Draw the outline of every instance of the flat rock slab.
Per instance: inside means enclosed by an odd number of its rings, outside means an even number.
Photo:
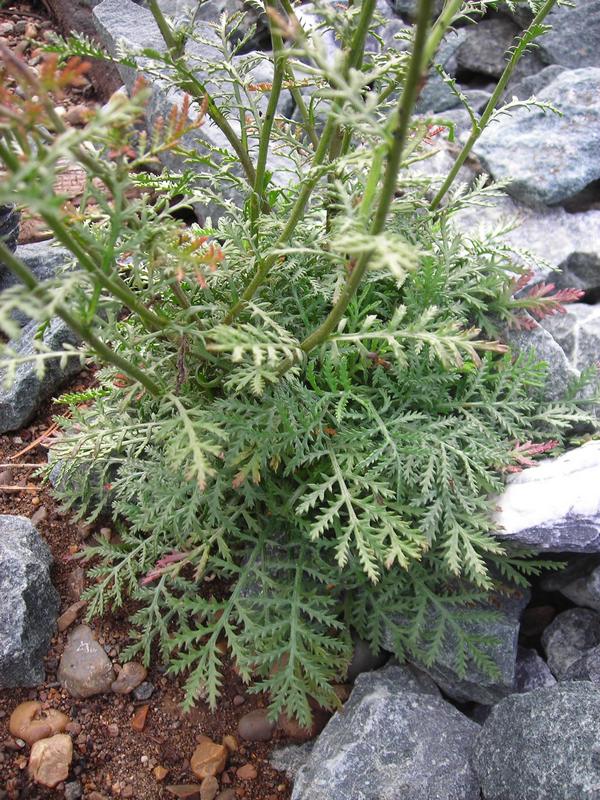
[[[600,761],[598,748],[600,740],[600,687],[588,682],[572,682],[514,695],[504,700],[494,707],[484,724],[476,742],[473,763],[480,780],[485,800],[598,800],[600,789]]]
[[[562,116],[539,109],[517,109],[511,114],[502,117],[486,129],[473,150],[494,178],[510,181],[506,191],[530,205],[555,205],[574,197],[589,184],[600,178],[600,161],[597,157],[600,147],[600,68],[589,68],[564,71],[538,94],[538,100],[551,104],[561,112]]]
[[[1,515],[0,523],[0,689],[21,686],[34,686],[44,680],[44,659],[54,633],[59,604],[59,595],[51,583],[49,571],[52,559],[49,549],[29,520],[19,516]]]
[[[404,798],[420,800],[479,800],[479,787],[470,762],[472,749],[479,727],[442,698],[433,686],[429,692],[423,691],[413,676],[401,667],[389,667],[381,671],[361,674],[343,711],[335,714],[319,737],[306,764],[298,771],[291,800],[397,800]]]
[[[496,504],[501,508],[495,515],[497,536],[518,545],[548,552],[600,553],[600,441],[591,441],[554,459],[549,459],[512,477]]]

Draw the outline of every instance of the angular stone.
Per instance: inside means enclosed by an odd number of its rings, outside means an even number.
[[[196,748],[190,760],[190,766],[196,778],[202,780],[210,776],[215,776],[224,771],[227,760],[228,751],[225,746],[216,743],[207,738],[203,738]]]
[[[34,686],[44,680],[44,659],[54,632],[59,605],[59,597],[51,582],[49,570],[52,560],[49,548],[26,517],[0,515],[0,522],[0,635],[0,689],[21,686]]]
[[[295,780],[297,773],[308,761],[315,745],[315,741],[309,741],[301,744],[288,746],[273,750],[269,759],[272,766],[277,770],[285,773],[290,780]]]
[[[73,755],[73,746],[71,738],[68,734],[57,734],[52,737],[40,740],[33,744],[29,760],[29,774],[34,781],[49,788],[54,788],[68,777],[70,767]]]
[[[574,303],[566,307],[565,313],[557,314],[543,320],[541,324],[552,336],[562,349],[572,367],[580,371],[593,365],[600,360],[600,305],[593,306],[582,303]]]
[[[510,115],[505,115],[487,128],[473,150],[494,178],[510,181],[506,191],[530,205],[551,205],[561,203],[578,194],[589,184],[600,178],[600,163],[596,157],[600,143],[600,68],[568,70],[562,73],[538,94],[538,99],[559,108],[563,116],[537,109],[517,109]]]
[[[113,682],[115,677],[110,660],[101,646],[96,640],[91,629],[85,625],[79,625],[71,633],[61,658],[57,675],[58,679],[72,696],[78,698],[83,698],[110,691]]]
[[[574,608],[563,612],[556,617],[543,633],[541,642],[547,657],[548,666],[558,680],[563,680],[570,666],[576,662],[588,651],[600,644],[600,614],[588,609]]]
[[[403,797],[415,800],[479,800],[479,787],[470,763],[471,752],[479,727],[437,694],[406,690],[402,667],[388,667],[381,671],[361,674],[343,711],[335,714],[317,741],[307,762],[297,774],[291,800],[340,800],[345,797],[354,800],[392,800]]]
[[[524,315],[530,319],[531,329],[522,329],[506,328],[503,333],[503,340],[517,353],[529,354],[533,353],[538,361],[544,361],[547,365],[549,378],[546,385],[546,396],[548,400],[561,400],[568,392],[570,387],[579,377],[579,372],[572,366],[560,345],[548,330],[528,315]]]
[[[595,566],[591,563],[588,568],[584,570],[583,574],[576,576],[570,581],[560,586],[559,591],[565,596],[578,606],[592,609],[600,613],[600,566]]]
[[[597,800],[599,773],[596,756],[600,734],[600,688],[588,682],[571,682],[514,695],[502,701],[493,708],[479,735],[475,746],[473,763],[480,780],[485,800]]]
[[[600,289],[600,252],[572,252],[560,265],[560,271],[551,275],[551,279],[558,288],[574,288],[586,291]]]
[[[500,509],[494,516],[497,536],[512,543],[540,551],[564,553],[600,553],[600,495],[597,490],[600,483],[600,441],[591,441],[556,458],[543,460],[537,467],[528,469],[511,477],[504,492],[496,501]]]
[[[112,691],[118,694],[129,694],[141,684],[145,679],[147,675],[147,670],[143,665],[136,662],[128,662],[123,666],[116,679],[111,686]],[[146,698],[140,698],[145,700]]]
[[[62,385],[82,369],[82,363],[79,354],[75,353],[66,357],[64,365],[61,356],[44,359],[45,370],[42,378],[37,375],[35,362],[26,360],[16,366],[13,379],[9,387],[5,385],[6,368],[0,369],[0,433],[19,429],[31,421],[44,401],[48,398]],[[61,351],[66,348],[72,349],[78,347],[79,339],[60,318],[53,318],[45,329],[42,336],[43,350],[48,351]],[[16,358],[27,358],[39,351],[36,342],[40,325],[33,320],[24,327],[18,340],[9,342],[9,348]],[[5,363],[11,361],[12,355],[9,353],[4,356]]]
[[[573,69],[584,67],[600,67],[600,7],[597,0],[580,0],[573,6],[554,6],[545,21],[550,26],[550,30],[538,40],[539,56],[546,64],[557,64]]]
[[[506,66],[506,53],[514,43],[515,39],[521,32],[521,28],[509,18],[498,15],[481,21],[468,29],[466,38],[459,48],[457,54],[457,62],[459,70],[474,73],[496,79],[500,77]],[[517,79],[539,71],[543,65],[534,52],[526,52],[515,69]]]
[[[520,693],[532,691],[532,690],[554,685],[557,682],[547,664],[535,650],[521,647],[518,648],[515,670],[514,692]]]
[[[496,612],[493,619],[467,621],[466,614],[461,621],[461,625],[474,635],[493,638],[493,643],[481,646],[482,650],[493,660],[499,671],[499,676],[492,677],[469,660],[464,676],[458,676],[456,665],[456,644],[450,635],[445,638],[436,662],[431,666],[416,664],[422,670],[449,696],[459,702],[472,701],[490,706],[512,692],[515,676],[515,666],[520,617],[529,600],[529,593],[520,591],[509,597],[499,595],[485,607],[481,606],[472,611],[483,610]],[[384,645],[389,649],[393,646],[390,638]]]

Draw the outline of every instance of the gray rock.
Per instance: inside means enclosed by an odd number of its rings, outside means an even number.
[[[418,5],[418,0],[388,0],[390,6],[393,10],[395,14],[402,16],[405,19],[412,21],[416,20]],[[444,0],[434,0],[434,14],[438,15],[441,11],[444,5]]]
[[[591,569],[586,569],[584,573],[575,577],[570,581],[560,587],[559,591],[565,596],[578,606],[592,609],[596,611],[600,612],[600,566],[591,564]]]
[[[478,74],[497,79],[502,75],[507,63],[506,54],[513,44],[517,36],[521,31],[521,27],[505,16],[496,16],[491,18],[485,19],[468,29],[466,38],[458,50],[457,59],[459,70]],[[517,79],[539,71],[544,66],[534,52],[528,52],[521,59],[515,71]]]
[[[549,400],[560,400],[566,395],[570,387],[579,377],[579,372],[572,366],[560,345],[545,328],[526,314],[533,327],[529,329],[519,329],[509,328],[505,329],[503,338],[510,347],[517,353],[534,353],[537,360],[547,362],[549,379],[546,386],[546,395]]]
[[[35,686],[44,680],[44,659],[54,633],[59,604],[59,595],[51,583],[49,570],[52,560],[49,549],[29,520],[21,516],[0,515],[0,522],[0,635],[0,689],[22,686]]]
[[[464,676],[459,676],[456,666],[456,643],[450,635],[446,637],[436,663],[432,666],[427,666],[414,662],[418,668],[427,673],[448,696],[459,702],[472,701],[486,705],[492,705],[512,692],[514,682],[520,617],[529,600],[529,592],[520,592],[510,596],[496,595],[486,607],[480,606],[472,611],[484,610],[496,612],[493,619],[467,621],[463,618],[460,622],[472,635],[490,636],[494,640],[489,644],[481,646],[482,651],[492,659],[499,671],[499,675],[493,677],[469,660]]]
[[[44,359],[45,370],[42,378],[37,374],[35,362],[26,360],[17,365],[12,382],[7,389],[5,383],[6,367],[0,370],[0,433],[19,429],[33,419],[41,404],[69,379],[82,370],[81,356],[76,353],[71,356],[67,356],[63,364],[61,356]],[[79,343],[78,337],[58,318],[53,318],[45,329],[41,338],[44,351],[62,351],[65,346],[75,348]],[[40,350],[36,347],[39,323],[32,321],[24,327],[18,340],[9,342],[9,352],[4,354],[4,363],[10,362],[13,358],[26,359]]]
[[[558,680],[562,680],[570,666],[578,660],[587,651],[600,644],[600,615],[592,610],[579,608],[576,608],[561,612],[545,630],[542,636],[542,645],[546,654],[549,668]]]
[[[285,773],[288,778],[293,781],[301,768],[305,766],[309,759],[315,744],[315,739],[299,745],[293,745],[273,750],[269,759],[272,766],[277,770]]]
[[[500,226],[510,229],[502,236],[502,241],[515,249],[531,253],[533,259],[539,259],[539,264],[532,279],[533,283],[549,279],[561,288],[594,288],[589,285],[581,285],[573,280],[575,276],[565,269],[568,260],[576,256],[584,265],[596,263],[600,252],[600,211],[594,210],[570,214],[561,207],[547,208],[530,208],[506,196],[495,201],[492,205],[466,209],[453,216],[454,223],[461,231],[480,237],[497,230]],[[582,265],[582,280],[589,276]],[[518,254],[514,257],[516,262],[522,261]],[[563,274],[555,272],[559,268],[565,270]]]
[[[539,56],[546,64],[558,64],[573,69],[584,67],[600,67],[600,7],[597,0],[578,0],[574,7],[562,6],[554,6],[545,21],[552,27],[539,41]]]
[[[145,681],[133,690],[133,695],[136,701],[140,702],[144,702],[150,699],[153,695],[155,688],[151,682]]]
[[[557,682],[547,664],[535,650],[522,647],[518,648],[515,670],[514,692],[520,693],[532,691],[532,690],[554,685]]]
[[[390,654],[382,650],[378,653],[372,652],[368,643],[361,639],[355,638],[352,659],[348,667],[346,677],[346,681],[353,682],[359,674],[379,668],[388,660]]]
[[[475,746],[473,763],[480,780],[485,800],[597,800],[600,775],[598,752],[598,742],[600,738],[600,689],[590,682],[560,684],[509,697],[495,706],[481,730]]]
[[[578,194],[590,183],[600,178],[600,163],[596,157],[600,144],[600,68],[565,70],[538,94],[538,99],[554,106],[562,112],[562,116],[536,109],[517,109],[510,115],[503,116],[485,130],[473,150],[494,178],[510,181],[507,191],[529,205],[559,204]]]
[[[416,108],[418,113],[432,112],[434,113],[443,112],[461,105],[459,100],[451,91],[439,74],[435,71],[431,71],[419,97]],[[462,28],[447,34],[442,41],[435,58],[436,64],[440,65],[450,77],[455,77],[458,69],[458,60],[457,56],[459,48],[466,38],[466,31]]]
[[[594,306],[578,303],[567,305],[565,313],[555,315],[544,319],[541,324],[552,336],[562,349],[572,367],[579,371],[591,366],[600,360],[600,306]]]
[[[505,96],[505,100],[509,100],[515,96],[520,100],[524,101],[536,96],[562,73],[565,71],[565,67],[557,65],[550,65],[531,75],[513,77],[509,83],[507,91]]]
[[[560,271],[551,275],[552,280],[558,288],[576,288],[586,291],[600,289],[600,246],[597,252],[573,252],[560,265]]]
[[[86,698],[97,694],[109,692],[115,677],[111,662],[104,650],[94,637],[92,630],[87,625],[78,625],[70,634],[58,668],[57,678],[65,689],[75,698]]]
[[[597,489],[600,484],[600,441],[591,441],[556,458],[544,460],[536,467],[510,477],[504,492],[496,501],[500,509],[494,516],[498,536],[514,544],[540,551],[563,553],[600,553],[600,496]]]
[[[419,800],[479,800],[479,787],[470,763],[471,752],[479,727],[438,695],[409,689],[401,667],[389,667],[384,670],[360,675],[343,711],[335,714],[319,737],[307,762],[297,774],[291,800],[338,800],[345,798],[356,800],[396,800],[401,797]]]
[[[14,206],[8,205],[0,205],[0,238],[10,251],[14,252],[19,234],[20,224],[20,212]],[[0,269],[4,269],[1,264]]]
[[[600,684],[600,646],[596,646],[587,651],[577,660],[570,665],[565,672],[563,679],[565,681],[574,681],[578,680],[589,681],[596,684]]]

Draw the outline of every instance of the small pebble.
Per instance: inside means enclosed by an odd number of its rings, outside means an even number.
[[[139,686],[144,680],[147,674],[147,670],[143,665],[136,662],[127,662],[121,669],[116,680],[113,683],[111,687],[113,692],[124,695],[128,694]],[[149,699],[149,696],[142,699]]]
[[[78,781],[72,781],[65,784],[64,790],[64,794],[65,800],[78,800],[82,797],[83,791],[81,783]]]
[[[112,723],[107,726],[108,735],[113,738],[117,738],[119,735],[119,728],[117,724]]]
[[[36,24],[32,22],[27,22],[25,28],[24,34],[26,38],[31,39],[35,39],[38,35],[38,29]]]
[[[149,705],[143,705],[138,708],[135,713],[133,717],[131,725],[134,731],[139,732],[143,731],[145,726],[148,713],[149,709]]]
[[[239,779],[244,780],[254,780],[257,776],[257,771],[253,764],[247,763],[236,770],[236,774]]]
[[[239,721],[238,726],[238,733],[241,738],[250,741],[269,741],[272,737],[275,727],[275,723],[268,719],[268,713],[267,709],[256,709],[244,715]]]
[[[12,22],[2,22],[0,25],[0,36],[4,36],[13,35],[15,26]]]
[[[214,800],[219,790],[219,784],[217,780],[214,776],[209,776],[204,778],[200,787],[200,800]]]
[[[133,697],[136,699],[134,700],[142,702],[150,699],[154,692],[154,685],[149,682],[145,681],[135,688],[133,692]]]
[[[233,699],[233,705],[237,707],[240,706],[245,703],[245,698],[241,695],[237,694]]]
[[[27,24],[26,20],[18,20],[14,25],[13,32],[14,30],[14,34],[20,36],[24,34],[26,30]]]
[[[154,777],[158,782],[163,781],[166,777],[168,773],[168,769],[161,765],[157,765],[153,770]]]
[[[236,737],[230,734],[222,736],[222,744],[231,752],[236,752],[238,749],[238,743]]]
[[[48,514],[47,510],[45,506],[40,506],[34,513],[31,517],[31,523],[35,526],[42,522],[47,518]],[[33,500],[38,499],[37,497]]]

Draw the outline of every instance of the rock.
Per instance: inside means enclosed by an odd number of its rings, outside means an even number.
[[[371,671],[383,666],[389,657],[389,653],[382,651],[376,654],[372,652],[368,643],[361,639],[355,637],[352,658],[347,670],[346,679],[349,682],[353,682],[360,673],[364,672]]]
[[[241,780],[255,780],[258,774],[255,766],[251,763],[247,763],[240,767],[236,771],[236,776]]]
[[[0,205],[0,238],[12,253],[15,251],[19,234],[21,213],[13,205]],[[7,268],[0,261],[0,270],[4,272]]]
[[[0,390],[0,433],[19,429],[32,420],[43,402],[68,380],[80,372],[82,368],[81,356],[75,352],[73,356],[68,356],[65,363],[61,364],[62,355],[44,360],[45,370],[43,377],[37,376],[35,362],[26,360],[17,365],[9,389],[2,382]],[[67,348],[72,350],[79,345],[79,338],[58,318],[53,318],[44,331],[39,343],[37,336],[41,326],[35,321],[27,323],[18,339],[8,343],[9,352],[3,354],[3,361],[6,365],[13,358],[26,359],[40,350],[40,344],[45,351],[63,351]],[[5,381],[6,367],[0,369],[0,381]]]
[[[27,244],[18,246],[15,251],[17,256],[28,268],[34,275],[38,281],[45,281],[51,279],[64,270],[72,269],[75,263],[74,258],[65,248],[56,245],[53,240]],[[20,284],[19,279],[0,262],[0,292],[12,286]],[[12,311],[11,317],[22,327],[31,321],[27,313],[27,308],[19,308]]]
[[[168,774],[169,770],[162,765],[158,765],[153,768],[153,774],[156,780],[160,782],[164,780]]]
[[[71,781],[73,782],[66,783],[65,786],[64,796],[65,800],[79,800],[83,795],[83,787],[79,781]]]
[[[493,708],[483,727],[475,745],[473,763],[480,780],[485,800],[592,800],[598,798],[598,760],[596,756],[600,734],[600,689],[593,684],[585,682],[572,682],[539,689],[523,694],[516,694],[502,701]]]
[[[541,324],[552,336],[562,349],[572,367],[580,371],[595,364],[600,358],[600,306],[592,306],[581,303],[575,303],[566,307],[565,313],[558,314],[544,319]]]
[[[63,686],[74,698],[84,698],[110,691],[113,682],[115,677],[110,660],[101,646],[96,640],[91,629],[85,625],[79,625],[71,633],[60,661],[57,677]]]
[[[417,663],[416,666],[423,670],[448,696],[460,702],[472,701],[486,705],[493,704],[513,691],[520,615],[530,599],[528,593],[517,592],[509,597],[500,595],[490,598],[489,605],[476,607],[472,611],[495,611],[495,618],[482,620],[468,620],[465,613],[460,623],[472,634],[493,638],[494,644],[482,645],[481,649],[494,661],[499,671],[499,675],[493,678],[469,660],[464,676],[459,677],[456,665],[456,645],[452,636],[446,636],[436,663],[429,667]],[[390,649],[393,642],[384,640],[384,646]]]
[[[73,755],[73,744],[70,736],[66,734],[57,734],[51,737],[37,741],[33,744],[29,760],[29,774],[33,781],[49,788],[54,788],[68,777],[70,767]]]
[[[79,614],[86,606],[86,601],[80,600],[70,605],[60,616],[57,621],[57,625],[59,632],[63,632],[71,626],[76,620]]]
[[[226,747],[221,744],[216,743],[207,738],[203,738],[196,748],[190,760],[191,768],[196,778],[202,780],[207,777],[219,775],[225,768],[228,755],[228,751]]]
[[[331,716],[332,715],[323,708],[313,709],[312,724],[308,727],[303,727],[293,718],[284,713],[280,714],[277,721],[277,727],[283,734],[286,738],[298,741],[305,741],[313,739],[322,731]]]
[[[68,716],[56,709],[43,710],[42,703],[37,701],[27,701],[18,705],[11,714],[9,722],[9,732],[16,738],[24,740],[30,746],[35,742],[65,731],[69,720]]]
[[[521,76],[511,79],[503,102],[510,101],[514,96],[523,101],[527,100],[534,96],[547,86],[559,75],[565,71],[565,67],[557,65],[550,65],[533,74],[523,77]]]
[[[168,792],[178,798],[182,798],[185,800],[200,800],[200,784],[177,784],[175,785],[168,785],[165,787]]]
[[[538,40],[539,56],[544,63],[561,65],[573,69],[584,67],[600,67],[600,52],[598,45],[600,38],[600,8],[595,0],[579,0],[574,7],[562,6],[554,6],[547,17],[545,22],[550,26],[550,30]]]
[[[136,662],[128,662],[123,667],[111,687],[112,691],[118,694],[128,694],[138,687],[145,679],[147,675],[147,670],[143,665]],[[144,700],[149,698],[143,697]]]
[[[579,377],[579,373],[570,363],[564,351],[549,331],[527,314],[523,314],[528,318],[532,329],[516,329],[506,328],[503,337],[506,343],[517,353],[529,354],[533,353],[538,361],[544,361],[547,365],[549,379],[546,386],[546,397],[550,400],[562,400],[568,392],[570,387]]]
[[[478,22],[468,30],[466,38],[457,50],[457,63],[459,72],[474,73],[495,79],[499,79],[507,64],[506,53],[513,44],[516,38],[521,32],[521,28],[509,18],[498,15]],[[515,71],[517,79],[539,71],[543,65],[533,52],[528,52],[522,57]]]
[[[453,94],[440,75],[435,71],[431,71],[419,97],[416,107],[417,113],[434,112],[442,112],[460,106],[460,100]],[[452,77],[456,77],[458,66],[458,52],[460,47],[466,39],[466,32],[463,28],[447,33],[442,41],[435,57],[435,63],[443,68],[446,73]]]
[[[239,720],[238,727],[238,733],[241,738],[250,741],[269,741],[272,737],[275,727],[275,722],[269,719],[267,709],[256,709],[247,713]]]
[[[593,252],[572,252],[559,266],[560,271],[551,275],[551,279],[558,288],[574,288],[586,291],[600,289],[600,254]]]
[[[403,668],[393,666],[377,672],[363,673],[358,677],[350,698],[343,711],[335,714],[317,741],[307,762],[297,774],[291,800],[337,800],[341,798],[390,800],[403,797],[415,800],[479,800],[479,789],[476,777],[470,765],[470,755],[479,727],[435,693],[407,690],[406,684],[415,686],[413,677],[405,677]]]
[[[570,666],[578,660],[589,650],[600,644],[600,614],[588,609],[573,608],[560,613],[546,629],[542,636],[542,645],[546,654],[549,668],[558,680],[562,680]]]
[[[90,108],[83,104],[77,105],[70,107],[65,115],[65,119],[71,126],[84,126],[90,118],[92,112]]]
[[[149,710],[149,705],[145,704],[136,709],[132,719],[131,726],[133,730],[139,733],[143,731],[145,727]]]
[[[202,782],[200,788],[200,800],[214,800],[219,790],[219,784],[217,780],[214,776],[207,776]]]
[[[410,21],[415,21],[416,19],[418,6],[418,0],[388,0],[389,4],[395,13]],[[434,14],[437,16],[441,11],[444,4],[444,0],[434,0]]]
[[[563,202],[576,195],[592,182],[600,178],[600,162],[594,157],[600,147],[600,68],[565,70],[538,94],[538,100],[551,104],[560,110],[563,116],[537,109],[517,109],[510,115],[505,115],[484,131],[474,148],[474,152],[495,179],[510,180],[506,191],[530,205],[551,205]]]
[[[563,677],[563,681],[589,681],[595,684],[600,684],[600,646],[597,646],[585,651],[583,655],[571,664],[566,670]]]
[[[139,702],[149,700],[154,692],[154,686],[151,682],[143,681],[138,687],[134,689],[133,694],[135,700]]]
[[[34,686],[44,680],[44,669],[43,660],[54,632],[59,603],[59,597],[50,580],[49,568],[52,562],[49,548],[26,517],[0,515],[0,629],[0,689],[21,686]]]
[[[0,23],[0,36],[4,36],[3,37],[12,35],[14,32],[14,23],[8,21]]]
[[[306,763],[309,759],[316,741],[309,741],[299,745],[293,745],[273,750],[270,756],[270,764],[277,770],[285,773],[290,780],[294,781],[298,772]]]
[[[549,280],[562,288],[590,289],[596,285],[596,277],[593,272],[600,250],[600,211],[594,210],[576,213],[569,213],[561,207],[547,208],[530,208],[505,195],[489,206],[480,206],[461,211],[452,218],[454,224],[461,230],[473,236],[482,236],[502,228],[512,228],[502,236],[502,242],[513,248],[529,251],[540,260],[540,266],[536,268],[532,283]],[[567,262],[573,258],[582,266],[585,284],[576,282],[576,274],[565,271],[559,274],[555,270],[566,270]],[[517,253],[514,260],[518,263],[522,262]]]
[[[547,664],[534,649],[519,647],[518,649],[515,670],[514,692],[522,693],[545,687],[554,685],[556,681]]]
[[[584,573],[574,578],[570,581],[560,586],[559,591],[576,605],[592,609],[600,613],[600,566],[592,564],[585,571]]]
[[[500,509],[494,516],[497,536],[517,545],[540,551],[564,553],[600,553],[600,496],[597,490],[600,479],[600,441],[591,441],[556,458],[543,460],[537,467],[528,469],[511,477],[504,492],[497,500]]]
[[[238,743],[236,737],[230,734],[227,734],[222,737],[222,744],[227,748],[229,752],[237,752],[239,748]]]

